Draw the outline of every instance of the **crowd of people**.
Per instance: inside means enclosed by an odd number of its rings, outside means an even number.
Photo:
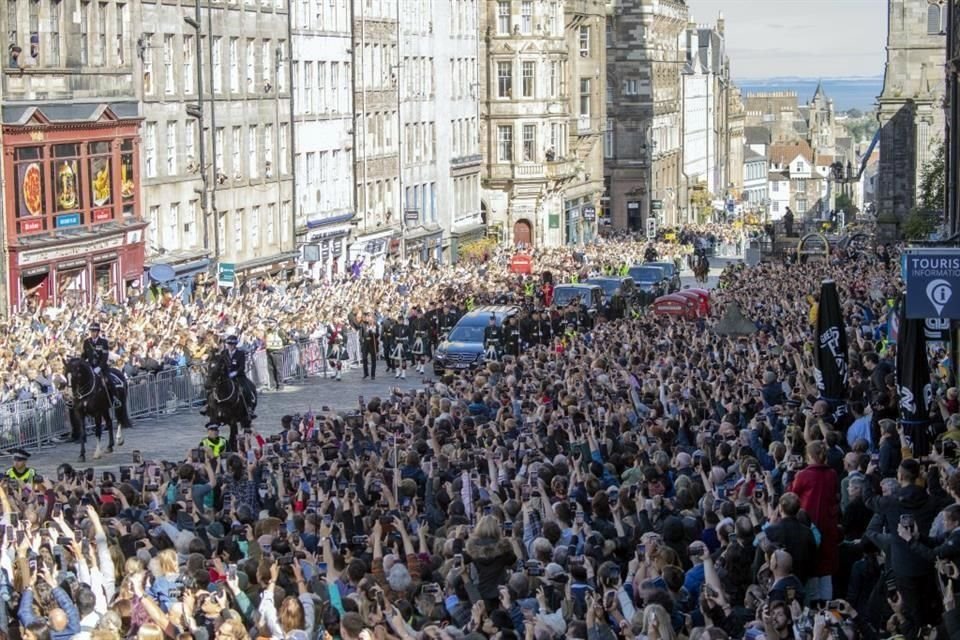
[[[890,363],[896,347],[885,333],[890,298],[898,293],[897,261],[886,251],[838,251],[829,263],[774,263],[726,268],[714,293],[715,316],[688,322],[641,312],[568,333],[560,343],[538,344],[472,371],[450,373],[415,390],[371,399],[352,411],[322,410],[284,417],[278,433],[258,423],[229,454],[215,428],[179,461],[163,461],[135,451],[131,463],[103,474],[62,464],[54,477],[39,477],[22,451],[0,489],[0,627],[9,637],[41,640],[66,638],[372,640],[617,640],[956,637],[960,631],[954,591],[960,575],[960,475],[956,471],[960,418],[956,389],[936,359],[931,366],[936,453],[917,460],[897,425],[897,390]],[[372,315],[397,304],[411,308],[459,282],[458,291],[479,298],[522,288],[500,257],[474,273],[461,267],[345,286],[364,290]],[[837,281],[850,340],[848,412],[842,415],[817,397],[813,368],[813,330],[820,280],[828,274]],[[146,349],[229,327],[244,339],[269,325],[241,317],[233,302],[215,302],[190,308],[172,304],[170,326],[134,325],[129,332],[169,332]],[[342,296],[318,310],[310,305],[325,294],[302,288],[307,302],[278,286],[249,293],[263,305],[284,311],[283,329],[310,333],[318,315],[350,312]],[[610,242],[577,260],[561,250],[538,251],[538,265],[562,279],[642,256],[644,245]],[[735,301],[758,329],[751,336],[729,337],[717,331],[722,310]],[[148,321],[136,308],[127,319]]]
[[[77,355],[90,325],[97,323],[110,343],[110,363],[129,377],[202,362],[211,351],[221,348],[221,337],[231,334],[241,336],[241,348],[249,352],[260,349],[275,350],[301,339],[324,339],[331,326],[343,331],[351,363],[360,365],[359,332],[364,318],[356,302],[364,300],[364,307],[380,324],[384,318],[409,317],[418,310],[436,310],[463,281],[482,283],[471,292],[476,301],[492,300],[508,292],[522,296],[524,279],[506,271],[511,252],[499,251],[485,264],[431,265],[427,268],[402,268],[393,263],[383,278],[375,278],[360,266],[327,283],[300,279],[261,278],[243,283],[225,298],[215,286],[197,288],[189,299],[157,290],[154,295],[131,296],[126,305],[104,304],[85,306],[67,303],[57,306],[32,303],[30,308],[6,318],[0,338],[0,403],[35,398],[55,388],[65,358]],[[531,252],[539,270],[571,274],[582,268],[568,250],[536,249]],[[615,246],[622,259],[641,261],[649,243],[618,240]],[[683,256],[690,247],[669,241],[653,243],[661,257]],[[600,240],[584,249],[584,255],[592,259],[607,252],[609,243]],[[456,302],[463,305],[467,296],[459,296]],[[273,387],[281,384],[274,376]]]

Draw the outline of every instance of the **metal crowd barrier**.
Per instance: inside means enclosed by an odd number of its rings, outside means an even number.
[[[185,367],[175,367],[155,373],[144,373],[128,379],[127,409],[131,420],[155,420],[161,416],[195,410],[206,402],[205,371],[201,364]],[[68,408],[61,392],[54,392],[31,400],[15,401],[0,404],[0,449],[21,448],[37,448],[71,432]],[[303,340],[272,351],[261,350],[248,354],[247,375],[258,389],[272,387],[271,369],[275,368],[281,384],[301,382],[310,377],[327,376],[328,370],[326,340]]]

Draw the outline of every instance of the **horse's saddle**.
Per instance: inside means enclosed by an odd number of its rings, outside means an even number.
[[[107,373],[111,382],[112,382],[115,387],[122,387],[125,383],[125,379],[123,375],[120,371],[116,369],[110,368]]]

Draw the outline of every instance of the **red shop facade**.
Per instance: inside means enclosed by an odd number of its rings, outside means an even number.
[[[39,303],[58,305],[96,302],[123,302],[129,285],[142,278],[144,259],[144,222],[141,215],[139,116],[119,117],[109,106],[93,106],[90,114],[45,114],[42,107],[29,107],[15,124],[8,122],[4,113],[3,142],[5,190],[5,226],[8,263],[8,309],[21,309]]]

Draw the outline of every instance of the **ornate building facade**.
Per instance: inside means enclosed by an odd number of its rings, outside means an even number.
[[[481,110],[482,196],[488,224],[500,229],[504,240],[513,244],[555,245],[581,242],[593,238],[602,189],[602,128],[605,122],[604,85],[605,50],[603,25],[604,5],[596,0],[549,0],[541,3],[530,0],[485,0],[481,6],[480,88]]]
[[[0,262],[0,310],[7,311],[41,303],[83,305],[97,300],[123,302],[128,286],[143,277],[145,248],[141,177],[142,140],[139,129],[142,120],[136,71],[138,50],[130,33],[141,28],[140,3],[86,2],[68,6],[57,0],[10,0],[0,19],[6,39],[2,72],[3,234],[4,260]]]

